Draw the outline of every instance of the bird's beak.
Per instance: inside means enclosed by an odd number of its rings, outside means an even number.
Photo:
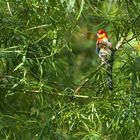
[[[97,37],[100,38],[104,37],[105,36],[104,32],[103,34],[98,34],[97,32]]]

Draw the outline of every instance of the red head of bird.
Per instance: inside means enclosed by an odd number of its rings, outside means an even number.
[[[106,32],[104,31],[106,30],[101,29],[99,30],[98,30],[97,34],[98,40],[103,40],[101,39],[107,38],[108,40],[108,36]]]

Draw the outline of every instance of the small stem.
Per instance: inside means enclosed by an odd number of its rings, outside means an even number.
[[[6,0],[7,6],[10,14],[12,17],[12,14],[9,2],[10,1]]]
[[[44,28],[52,25],[50,24],[46,24],[42,25],[36,26],[26,29],[27,30],[32,30],[42,28]]]

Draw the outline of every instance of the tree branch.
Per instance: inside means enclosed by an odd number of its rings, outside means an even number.
[[[28,90],[16,89],[4,87],[0,87],[1,91],[2,89],[5,90],[10,90],[14,92],[21,92],[31,94],[41,94],[45,95],[43,94],[53,95],[66,97],[73,98],[82,98],[86,99],[101,100],[110,100],[117,101],[115,100],[120,101],[124,101],[122,102],[127,101],[129,101],[127,99],[129,98],[116,98],[102,97],[97,97],[82,95],[78,95],[72,94],[72,95],[60,93],[53,93],[55,92],[51,93],[50,92],[43,90],[45,91],[33,90]],[[5,95],[8,96],[8,95],[9,94]],[[13,93],[12,94],[13,96]],[[10,94],[9,95],[10,97]]]

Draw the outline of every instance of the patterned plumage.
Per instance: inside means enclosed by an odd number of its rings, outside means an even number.
[[[96,51],[101,60],[102,64],[105,64],[107,72],[107,76],[109,77],[107,77],[109,89],[111,90],[113,89],[112,74],[112,65],[111,61],[112,49],[112,44],[109,42],[107,33],[102,29],[100,29],[97,33],[97,38],[96,47]]]
[[[107,64],[109,62],[107,62],[110,56],[112,51],[111,52],[112,46],[113,45],[109,42],[107,33],[102,29],[100,29],[97,33],[97,40],[96,47],[96,51],[98,54],[102,62],[103,63]]]

